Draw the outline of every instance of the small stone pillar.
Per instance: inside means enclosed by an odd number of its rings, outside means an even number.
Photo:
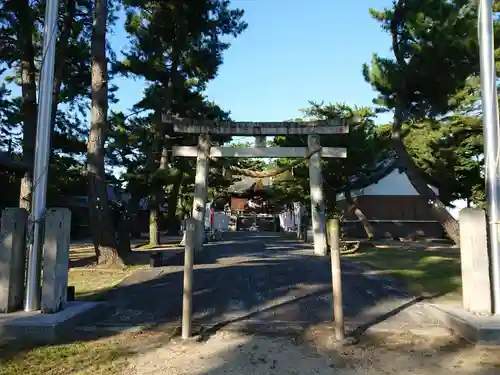
[[[314,255],[327,256],[327,251],[326,228],[323,189],[322,182],[321,154],[319,152],[311,156],[309,160],[310,189],[311,203],[311,214],[313,234],[314,244]],[[308,135],[308,144],[309,152],[320,148],[320,139],[318,135]]]
[[[208,188],[209,155],[211,143],[210,136],[206,134],[200,134],[198,145],[198,152],[196,168],[195,185],[192,213],[192,218],[196,221],[195,240],[195,251],[199,251],[202,250],[205,237],[205,216]]]
[[[71,222],[71,211],[66,208],[55,208],[47,210],[45,221],[45,235],[43,255],[43,277],[41,303],[41,309],[42,313],[55,313],[65,309],[67,302],[67,296],[69,257]]]
[[[297,241],[304,240],[304,241],[307,239],[302,238],[303,231],[302,230],[302,224],[304,213],[305,210],[303,205],[300,203],[294,203],[293,216],[294,214],[294,220],[296,227],[296,237]],[[307,227],[306,230],[307,232]]]
[[[25,285],[24,280],[25,276],[26,258],[26,231],[28,219],[28,212],[22,208],[8,208],[2,211],[1,219],[0,240],[0,313],[7,313],[22,310],[23,306]]]
[[[338,218],[329,220],[328,227],[328,232],[330,247],[332,281],[333,312],[335,329],[335,336],[337,341],[342,342],[345,338],[345,329],[343,307],[341,268],[340,251],[340,222]]]
[[[486,214],[484,210],[475,208],[465,208],[460,211],[459,217],[460,231],[460,245],[461,259],[462,281],[462,300],[463,308],[472,313],[484,315],[492,313],[491,289],[488,246]]]

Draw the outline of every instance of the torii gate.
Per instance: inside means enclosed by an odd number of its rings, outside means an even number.
[[[196,224],[194,245],[196,250],[201,250],[203,244],[205,213],[208,189],[207,183],[210,158],[239,158],[302,158],[306,157],[316,150],[321,149],[309,158],[309,166],[311,205],[311,212],[315,255],[323,256],[327,255],[326,222],[322,180],[321,158],[344,158],[348,155],[345,148],[320,147],[320,135],[347,134],[349,130],[347,121],[339,119],[335,120],[302,122],[224,122],[204,120],[173,119],[165,120],[165,122],[173,122],[174,133],[199,134],[198,146],[173,146],[173,156],[186,157],[197,157],[194,198],[192,216]],[[211,146],[211,135],[220,135],[243,136],[254,136],[256,141],[256,148],[224,147]],[[266,137],[280,135],[308,135],[308,147],[266,147]]]

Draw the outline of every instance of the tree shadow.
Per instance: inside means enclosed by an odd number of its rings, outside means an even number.
[[[346,254],[348,259],[363,263],[364,267],[373,271],[391,278],[406,288],[415,295],[436,296],[441,296],[452,293],[459,293],[461,284],[461,263],[459,250],[447,245],[422,243],[408,243],[402,244],[389,241],[361,245],[359,249],[353,254]]]
[[[445,339],[432,341],[427,337],[414,338],[410,337],[391,338],[376,336],[365,336],[361,342],[354,346],[340,348],[333,346],[330,339],[331,333],[311,330],[304,334],[284,337],[268,337],[248,336],[244,339],[219,338],[218,350],[206,350],[211,354],[205,356],[202,348],[200,355],[201,359],[193,358],[192,368],[197,370],[189,372],[194,375],[247,374],[261,373],[276,374],[288,373],[297,375],[337,373],[348,374],[365,374],[411,373],[416,375],[450,373],[465,375],[497,375],[499,363],[490,359],[490,363],[480,362],[478,352],[462,341]],[[171,368],[182,362],[181,358],[170,364]],[[217,345],[215,340],[204,343],[213,347]],[[198,361],[204,361],[203,370],[199,370]],[[221,339],[225,341],[225,345],[220,344]]]
[[[125,265],[125,267],[131,267],[151,265],[153,267],[173,265],[179,264],[179,257],[182,258],[179,254],[184,252],[184,247],[182,246],[171,244],[166,244],[148,248],[141,248],[137,247],[122,255]],[[99,266],[93,249],[84,248],[70,251],[69,269],[87,268],[104,269],[108,266]],[[153,258],[158,258],[162,260],[154,262]]]
[[[331,295],[331,272],[329,258],[313,256],[311,245],[297,244],[277,234],[235,233],[219,243],[208,244],[198,257],[193,274],[194,279],[193,300],[193,322],[196,333],[209,332],[204,337],[209,337],[223,328],[228,329],[233,325],[239,325],[238,329],[253,332],[259,331],[257,323],[273,325],[298,323],[301,333],[316,325],[331,321],[332,313],[332,302],[324,296]],[[124,330],[133,329],[170,335],[178,334],[182,309],[183,277],[182,261],[178,265],[138,271],[117,288],[102,293],[99,298],[107,303],[108,311],[86,326],[93,329],[86,333],[79,330],[62,337],[58,343],[84,342],[116,336]],[[353,262],[342,261],[342,276],[344,300],[344,314],[347,321],[353,321],[349,332],[358,336],[366,332],[367,327],[398,314],[403,314],[405,309],[421,300],[408,301],[403,284],[397,284],[391,277],[367,275],[363,268]],[[42,343],[24,343],[25,351],[37,347]],[[372,309],[389,302],[388,309]],[[1,354],[3,361],[10,355],[6,352]]]
[[[328,293],[331,289],[331,270],[328,258],[303,255],[304,246],[299,245],[275,246],[280,244],[280,240],[268,245],[269,251],[245,238],[242,242],[234,241],[229,244],[206,247],[202,254],[198,254],[198,263],[194,268],[193,317],[195,327],[210,327],[245,316],[252,316],[257,310],[261,315],[269,304],[280,305],[289,299],[299,299],[295,301],[296,310],[281,313],[289,320],[293,319],[309,323],[316,323],[331,319],[332,311],[329,301],[319,299],[307,302],[314,307],[300,305],[299,300],[303,297],[320,293]],[[106,325],[142,326],[179,325],[182,307],[183,272],[180,265],[162,268],[161,272],[148,281],[142,275],[137,281],[129,280],[125,285],[105,293],[101,298],[107,301],[115,309],[114,313],[107,316],[101,324]],[[404,300],[405,293],[390,285],[391,281],[383,277],[374,278],[365,276],[360,268],[347,262],[343,262],[343,292],[346,297],[345,317],[356,317],[364,310],[386,300]],[[233,262],[219,262],[232,257]],[[273,321],[272,317],[264,318]]]
[[[498,359],[499,349],[473,347],[462,340],[452,337],[407,334],[385,335],[366,334],[357,344],[340,347],[333,342],[331,329],[321,326],[312,326],[300,333],[263,335],[259,333],[221,332],[202,342],[174,340],[155,339],[137,347],[135,355],[129,357],[136,374],[167,373],[189,373],[194,375],[249,374],[290,374],[299,375],[340,373],[345,375],[398,373],[403,374],[409,373],[417,375],[439,374],[476,375],[496,375],[500,366]]]

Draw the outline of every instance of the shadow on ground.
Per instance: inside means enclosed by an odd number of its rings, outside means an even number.
[[[259,324],[273,327],[295,323],[300,327],[291,332],[301,337],[313,327],[331,320],[332,314],[330,295],[331,287],[331,274],[329,258],[311,256],[311,245],[298,244],[287,235],[245,232],[229,234],[222,242],[208,244],[202,253],[197,255],[197,263],[194,272],[193,309],[194,325],[197,331],[208,331],[209,336],[233,323],[239,323],[239,330],[251,333],[259,330]],[[147,350],[164,345],[172,337],[178,334],[182,304],[183,283],[182,258],[179,257],[179,265],[138,271],[117,288],[100,295],[109,304],[109,311],[87,327],[85,331],[78,330],[62,337],[60,343],[86,342],[115,337],[119,338],[123,353],[116,356],[130,356],[130,349],[126,342],[129,334],[119,333],[125,329],[138,327],[154,336],[162,337],[157,344],[154,338],[145,343],[151,347]],[[360,266],[348,261],[342,263],[342,274],[344,302],[344,314],[350,323],[349,330],[358,336],[364,333],[369,326],[394,315],[403,316],[404,312],[419,302],[407,297],[402,290],[403,284],[390,277],[366,275]],[[0,349],[0,359],[4,361],[40,345],[36,343],[24,344],[17,347],[11,345]],[[400,322],[403,331],[408,323],[409,316]],[[434,324],[426,321],[413,321],[409,324]],[[217,372],[198,372],[209,374],[222,373],[225,365]]]
[[[280,326],[285,329],[288,324],[303,329],[313,324],[332,320],[331,293],[331,275],[329,259],[310,255],[312,251],[309,245],[299,244],[278,234],[233,233],[224,241],[207,245],[202,253],[196,255],[197,263],[194,272],[193,309],[194,326],[196,330],[213,331],[238,321],[240,328],[247,324],[250,329],[266,326]],[[99,298],[108,302],[110,309],[99,321],[92,324],[91,329],[114,332],[140,326],[158,330],[168,330],[179,326],[182,306],[183,274],[181,257],[176,257],[179,265],[139,271],[122,283],[120,287],[105,293]],[[404,285],[391,277],[367,275],[359,265],[343,261],[344,313],[350,324],[349,329],[356,335],[362,334],[370,325],[397,314],[402,315],[401,330],[405,324],[435,323],[416,321],[405,323],[403,318],[412,320],[411,316],[404,316],[406,309],[421,302],[417,299],[411,299],[402,291]]]
[[[166,252],[177,246],[183,237],[177,236],[167,236],[163,235],[160,236],[161,244],[157,246],[150,246],[147,238],[136,238],[131,240],[131,251],[124,259],[126,266],[140,266],[149,264],[151,255],[154,252]],[[95,251],[92,241],[90,240],[70,245],[70,268],[95,267],[97,262]]]
[[[442,295],[451,293],[460,294],[461,280],[460,250],[450,245],[430,244],[424,244],[416,242],[403,242],[389,241],[385,243],[364,243],[353,253],[344,254],[345,258],[354,261],[363,262],[366,268],[371,268],[381,274],[404,280],[408,283],[410,292],[416,295],[423,295],[430,296],[438,294]]]
[[[156,374],[179,373],[183,370],[195,375],[244,374],[264,373],[271,374],[334,374],[351,375],[366,374],[375,375],[392,373],[422,375],[437,374],[478,375],[491,375],[498,374],[499,364],[497,360],[498,350],[490,352],[473,348],[462,341],[442,338],[433,340],[428,337],[405,336],[395,337],[365,336],[361,342],[354,346],[339,348],[332,346],[327,332],[312,328],[309,332],[299,335],[282,337],[242,336],[221,335],[214,337],[204,345],[200,344],[173,350],[154,350]],[[141,359],[136,366],[137,374],[144,374],[153,369]]]

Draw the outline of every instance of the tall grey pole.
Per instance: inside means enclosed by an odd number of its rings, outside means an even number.
[[[54,79],[56,32],[59,0],[46,0],[45,19],[43,37],[43,50],[38,102],[38,110],[36,144],[34,166],[32,203],[31,208],[31,219],[34,225],[32,243],[28,244],[29,248],[26,290],[25,311],[34,311],[40,309],[41,266],[44,238],[43,220],[46,207],[47,177],[50,152],[50,144],[52,108],[52,98]]]
[[[498,153],[499,121],[495,62],[494,58],[493,13],[493,0],[479,0],[479,15],[478,26],[479,32],[481,84],[483,115],[483,128],[485,167],[485,181],[487,197],[489,240],[491,262],[493,302],[494,314],[500,315],[500,177]]]
[[[191,337],[192,331],[192,305],[193,283],[193,273],[194,257],[196,238],[196,222],[193,218],[189,218],[186,222],[186,228],[185,232],[186,236],[185,245],[184,278],[183,285],[183,297],[182,320],[182,338],[187,339]]]

